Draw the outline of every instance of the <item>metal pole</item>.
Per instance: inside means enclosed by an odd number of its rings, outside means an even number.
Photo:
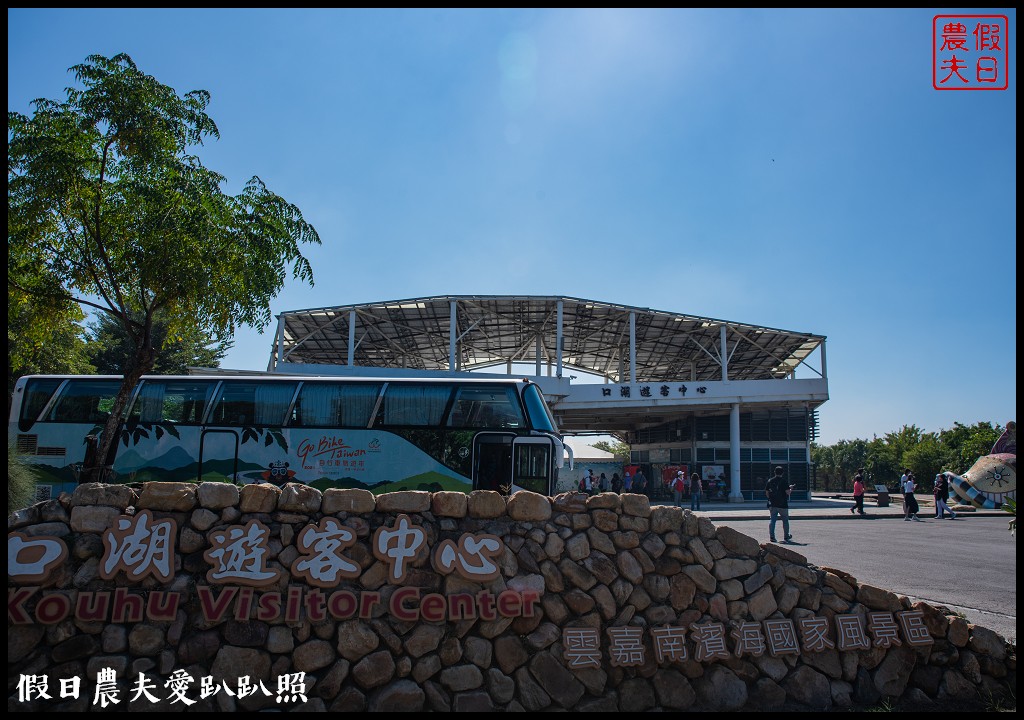
[[[349,312],[348,353],[348,358],[347,363],[349,367],[354,366],[355,342],[355,333],[356,313],[354,309]]]
[[[635,312],[630,311],[630,356],[629,360],[630,370],[630,383],[636,384],[636,359]]]
[[[456,323],[457,313],[455,300],[450,300],[450,331],[449,348],[450,352],[449,357],[449,372],[454,373],[456,368]]]
[[[556,344],[557,348],[556,377],[561,378],[563,373],[562,357],[563,347],[563,300],[558,299],[557,304]]]
[[[277,342],[276,357],[273,353],[268,364],[268,372],[272,372],[276,367],[278,363],[282,361],[283,357],[283,343],[284,321],[284,315],[278,315]]]
[[[728,356],[726,344],[726,325],[722,324],[720,327],[720,352],[722,372],[722,382],[728,382]]]

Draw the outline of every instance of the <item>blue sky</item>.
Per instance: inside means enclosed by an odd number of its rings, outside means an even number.
[[[236,193],[253,174],[302,210],[324,242],[305,251],[314,268],[315,286],[291,282],[272,304],[273,311],[445,294],[566,295],[826,335],[830,400],[820,409],[822,443],[881,434],[911,423],[932,432],[962,421],[1004,423],[1016,414],[1016,17],[1012,8],[962,12],[1009,15],[1009,90],[947,93],[932,88],[932,17],[958,10],[8,10],[8,108],[26,114],[34,97],[60,98],[73,79],[66,69],[92,54],[128,53],[141,69],[181,92],[206,88],[221,138],[198,151],[204,162],[228,178],[226,190]],[[265,369],[273,337],[272,325],[263,334],[242,327],[225,367]]]

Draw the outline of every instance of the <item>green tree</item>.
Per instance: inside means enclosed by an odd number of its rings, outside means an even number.
[[[1003,431],[1003,427],[986,422],[979,422],[972,426],[967,426],[956,421],[953,428],[941,430],[938,436],[939,440],[947,450],[946,465],[943,469],[961,474],[969,469],[976,462],[979,457],[989,454],[992,447]]]
[[[817,482],[820,482],[825,490],[833,490],[833,479],[836,474],[835,454],[832,445],[821,445],[812,442],[810,448],[810,455],[811,463],[815,469],[815,477]]]
[[[903,464],[911,469],[919,485],[930,490],[933,485],[935,475],[945,468],[947,451],[939,441],[936,433],[928,433],[922,435],[919,441],[903,454]]]
[[[24,293],[9,287],[8,296],[8,395],[12,393],[17,379],[23,375],[36,374],[77,374],[94,372],[95,368],[89,362],[84,328],[80,323],[83,313],[77,304],[39,301]]]
[[[891,487],[896,483],[904,468],[908,467],[908,461],[904,455],[921,441],[923,434],[921,429],[914,425],[904,425],[899,431],[886,433],[882,438],[875,437],[867,443],[867,456],[865,468],[869,474],[869,479],[878,484],[885,484]]]
[[[885,438],[876,437],[867,443],[868,457],[865,466],[872,484],[884,484],[891,488],[897,487],[902,470],[902,456],[895,447],[888,444]]]
[[[9,111],[9,256],[17,259],[19,273],[9,273],[9,285],[33,297],[55,302],[72,301],[110,315],[123,326],[134,347],[133,357],[102,434],[98,458],[106,459],[121,414],[138,377],[152,369],[158,350],[154,337],[154,320],[161,312],[173,336],[195,327],[227,336],[241,323],[263,330],[270,321],[269,301],[282,289],[288,275],[312,283],[312,269],[300,250],[300,243],[320,243],[319,236],[294,205],[272,192],[255,175],[235,197],[221,190],[226,178],[204,166],[192,151],[207,138],[220,136],[215,124],[205,111],[211,96],[204,90],[179,93],[139,70],[129,55],[121,54],[109,58],[96,54],[70,69],[81,87],[67,89],[66,101],[35,100],[32,117]]]
[[[869,455],[868,450],[868,442],[862,439],[842,440],[830,446],[811,445],[811,458],[817,473],[826,490],[852,490],[853,477],[859,468],[867,468]]]
[[[630,449],[627,444],[617,441],[599,441],[592,444],[592,447],[607,452],[612,453],[616,459],[624,463],[628,463],[630,456]]]
[[[218,337],[217,332],[194,326],[181,328],[178,334],[169,334],[167,321],[163,313],[159,313],[154,317],[152,334],[154,347],[159,349],[155,358],[151,372],[162,374],[187,374],[189,367],[218,367],[232,344],[231,340]],[[131,373],[134,369],[132,364],[135,360],[134,343],[123,325],[108,314],[101,314],[89,327],[91,337],[86,350],[98,374],[118,374]]]

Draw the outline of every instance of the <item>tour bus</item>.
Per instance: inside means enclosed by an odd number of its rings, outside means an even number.
[[[508,493],[523,489],[552,496],[565,447],[539,386],[525,379],[478,379],[342,378],[257,375],[218,375],[214,376],[144,376],[133,391],[106,462],[106,482],[135,483],[159,481],[258,483],[304,483],[317,488],[365,488],[376,494],[401,490],[459,490],[488,489]],[[38,499],[74,489],[89,458],[87,450],[103,430],[122,378],[115,376],[28,376],[18,379],[10,406],[9,445],[37,471]]]

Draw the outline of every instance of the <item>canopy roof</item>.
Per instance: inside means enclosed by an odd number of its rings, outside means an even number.
[[[470,371],[510,363],[535,363],[539,352],[542,362],[557,366],[558,318],[561,304],[562,367],[608,377],[613,383],[630,381],[631,315],[635,329],[635,382],[657,382],[681,379],[718,380],[722,378],[721,327],[726,327],[726,356],[729,380],[776,379],[790,375],[825,340],[824,336],[723,320],[577,298],[556,296],[446,295],[284,312],[279,317],[277,343],[271,355],[271,367],[277,362],[339,365],[350,363],[363,367],[415,369],[438,372],[449,370],[453,310],[457,370]]]

